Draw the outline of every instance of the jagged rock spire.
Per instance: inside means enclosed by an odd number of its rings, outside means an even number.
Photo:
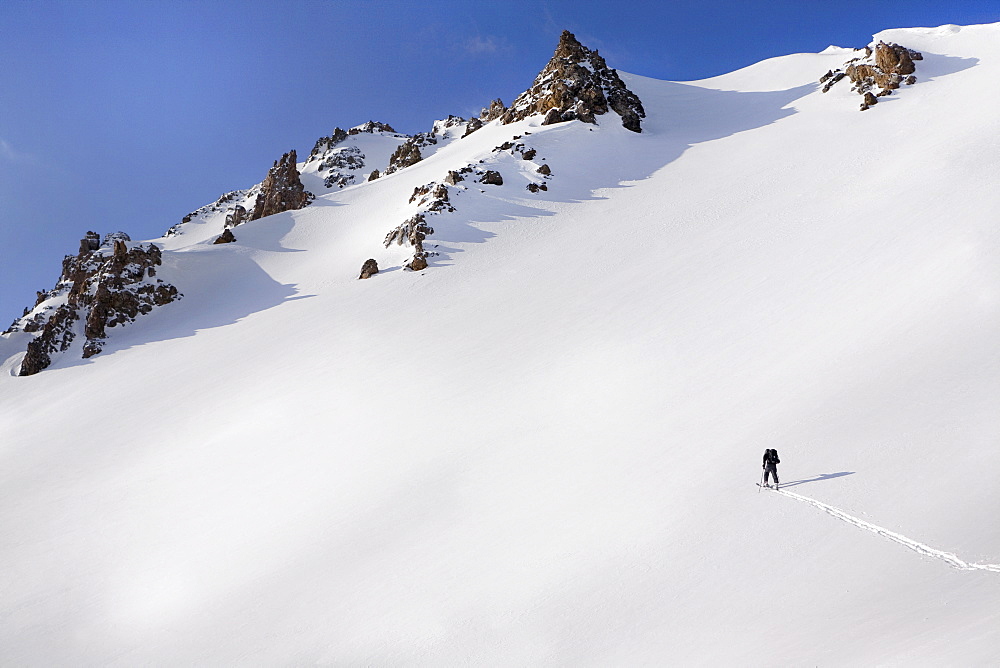
[[[646,116],[639,98],[626,87],[615,70],[608,67],[603,57],[584,46],[568,31],[563,31],[553,57],[536,78],[532,86],[515,100],[502,116],[503,124],[515,122],[536,114],[545,114],[545,124],[577,119],[585,122],[596,123],[595,117],[614,110],[621,117],[623,126],[632,131],[641,132],[640,119]]]
[[[303,208],[310,202],[313,196],[303,188],[296,165],[297,161],[296,151],[292,150],[288,153],[284,154],[280,160],[275,162],[262,184],[262,189],[256,200],[250,219],[254,220],[277,213]]]

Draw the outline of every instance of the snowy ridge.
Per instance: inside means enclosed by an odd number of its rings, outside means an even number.
[[[969,563],[961,559],[954,554],[939,550],[882,527],[853,516],[837,508],[814,499],[780,489],[771,491],[808,504],[820,509],[834,517],[857,527],[874,533],[904,546],[922,555],[941,560],[956,569],[969,571],[980,570],[1000,573],[1000,564]]]

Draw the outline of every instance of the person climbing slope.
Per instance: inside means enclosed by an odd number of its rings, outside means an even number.
[[[768,482],[769,476],[773,476],[776,489],[778,487],[779,481],[777,471],[777,466],[780,462],[776,449],[766,449],[763,456],[764,482],[765,486],[769,486]]]

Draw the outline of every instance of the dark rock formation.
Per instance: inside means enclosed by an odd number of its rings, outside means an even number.
[[[547,176],[551,175],[551,170],[548,164],[541,164],[536,171],[538,173]]]
[[[548,189],[546,184],[544,183],[537,184],[532,182],[532,183],[527,184],[527,188],[530,192],[535,193],[539,191],[547,191]]]
[[[597,116],[613,111],[621,117],[623,126],[632,131],[641,132],[641,118],[646,117],[640,99],[626,87],[615,70],[608,67],[603,57],[580,44],[572,33],[564,30],[553,57],[536,78],[532,86],[517,98],[501,117],[504,124],[515,122],[536,114],[545,114],[544,125],[577,119],[594,124]]]
[[[284,154],[280,160],[275,162],[264,181],[250,216],[250,220],[255,220],[281,212],[300,209],[306,206],[312,200],[313,195],[305,190],[300,180],[299,173],[296,166],[296,152],[293,150],[288,153]]]
[[[352,136],[363,133],[373,133],[383,131],[394,133],[396,132],[390,125],[370,120],[363,125],[348,129],[347,135]]]
[[[248,221],[247,211],[242,205],[237,205],[226,215],[225,226],[228,228],[237,226]]]
[[[464,133],[462,138],[469,136],[469,135],[483,127],[484,124],[483,121],[478,118],[471,118],[468,122]]]
[[[47,368],[52,362],[50,355],[68,349],[74,339],[73,326],[78,318],[77,312],[63,304],[54,310],[40,329],[40,335],[28,343],[26,353],[19,368],[18,375],[23,376],[33,375]]]
[[[419,147],[420,140],[416,138],[410,138],[398,147],[394,153],[390,157],[389,165],[386,169],[383,174],[388,175],[417,163],[422,159]]]
[[[412,271],[420,271],[429,267],[425,255],[421,254],[416,254],[404,267]]]
[[[116,241],[128,242],[132,241],[130,237],[127,233],[120,231],[106,234],[101,245],[104,246],[113,246]]]
[[[378,273],[379,269],[375,259],[367,259],[364,263],[361,269],[359,279],[367,279]]]
[[[349,136],[348,132],[338,127],[336,127],[330,136],[320,137],[316,142],[306,162],[308,163],[318,159],[332,148],[345,140]]]
[[[417,206],[428,212],[438,212],[443,211],[452,212],[456,210],[450,203],[448,189],[446,185],[433,182],[415,188],[409,200],[409,204],[416,202]]]
[[[220,236],[216,238],[213,244],[219,244],[232,243],[236,241],[236,239],[232,232],[230,228],[226,228]]]
[[[836,72],[832,73],[832,75],[826,82],[826,83],[822,89],[823,94],[824,93],[828,92],[831,87],[844,78],[845,78],[846,74],[845,72],[838,70]],[[820,83],[823,83],[824,79],[821,79]]]
[[[249,199],[253,190],[239,190],[226,193],[213,203],[202,207],[184,216],[180,223],[173,226],[166,231],[165,236],[173,236],[181,233],[184,226],[197,218],[205,219],[220,212],[226,212],[227,216],[233,212],[234,202],[241,202],[235,207],[242,207],[246,211],[244,204],[250,204]],[[241,222],[245,222],[248,218],[244,217]]]
[[[361,170],[365,165],[365,156],[357,146],[349,146],[337,150],[322,160],[317,168],[318,172],[328,171],[329,173],[324,179],[324,185],[328,188],[335,186],[342,188],[355,182],[355,175],[348,172]]]
[[[95,233],[89,233],[81,243],[81,253],[64,258],[61,278],[52,292],[39,293],[34,313],[26,313],[20,322],[23,330],[38,335],[27,345],[27,352],[19,370],[19,375],[26,376],[38,373],[51,364],[51,355],[68,350],[76,335],[74,323],[83,320],[85,340],[82,356],[89,357],[100,352],[108,328],[131,322],[140,315],[150,312],[154,307],[172,302],[181,296],[174,286],[155,278],[155,268],[162,263],[160,248],[152,244],[130,248],[121,235],[111,235],[112,248],[110,254],[99,249],[90,249]],[[51,300],[58,303],[46,306],[44,302]]]
[[[479,182],[483,184],[494,185],[503,185],[503,180],[501,175],[499,172],[492,170],[487,170],[481,178]]]
[[[398,132],[387,124],[370,120],[358,127],[352,128],[347,133],[352,136],[363,133],[370,133],[383,132],[396,134]]]
[[[501,99],[497,98],[491,102],[490,106],[481,111],[479,119],[484,124],[503,117],[507,110]]]
[[[83,239],[81,239],[79,253],[81,254],[98,250],[101,245],[100,235],[97,233],[92,231],[88,231]]]
[[[388,233],[384,241],[384,246],[388,247],[394,242],[398,245],[402,245],[407,242],[414,247],[418,252],[423,252],[423,241],[427,235],[434,233],[434,229],[426,224],[426,217],[422,214],[418,213],[411,217]]]
[[[825,83],[822,92],[827,92],[831,87],[844,78],[849,78],[853,85],[852,90],[865,97],[860,110],[866,110],[877,103],[877,98],[888,96],[903,83],[912,84],[917,80],[913,74],[916,68],[914,61],[922,60],[921,53],[893,43],[879,42],[874,49],[865,46],[865,56],[854,58],[845,63],[844,72],[839,69],[830,71],[820,78],[820,83]]]
[[[371,182],[379,178],[381,175],[378,169],[374,169],[369,175],[367,181]]]
[[[460,182],[464,180],[464,178],[459,171],[449,171],[445,177],[444,182],[449,185],[455,185]]]

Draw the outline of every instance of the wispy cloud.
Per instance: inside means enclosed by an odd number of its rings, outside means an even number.
[[[15,149],[6,139],[0,137],[0,160],[10,163],[18,163],[22,164],[29,163],[37,163],[37,158],[30,154]]]
[[[510,47],[503,39],[489,36],[476,35],[464,41],[462,45],[465,52],[470,55],[489,55],[504,51]]]

